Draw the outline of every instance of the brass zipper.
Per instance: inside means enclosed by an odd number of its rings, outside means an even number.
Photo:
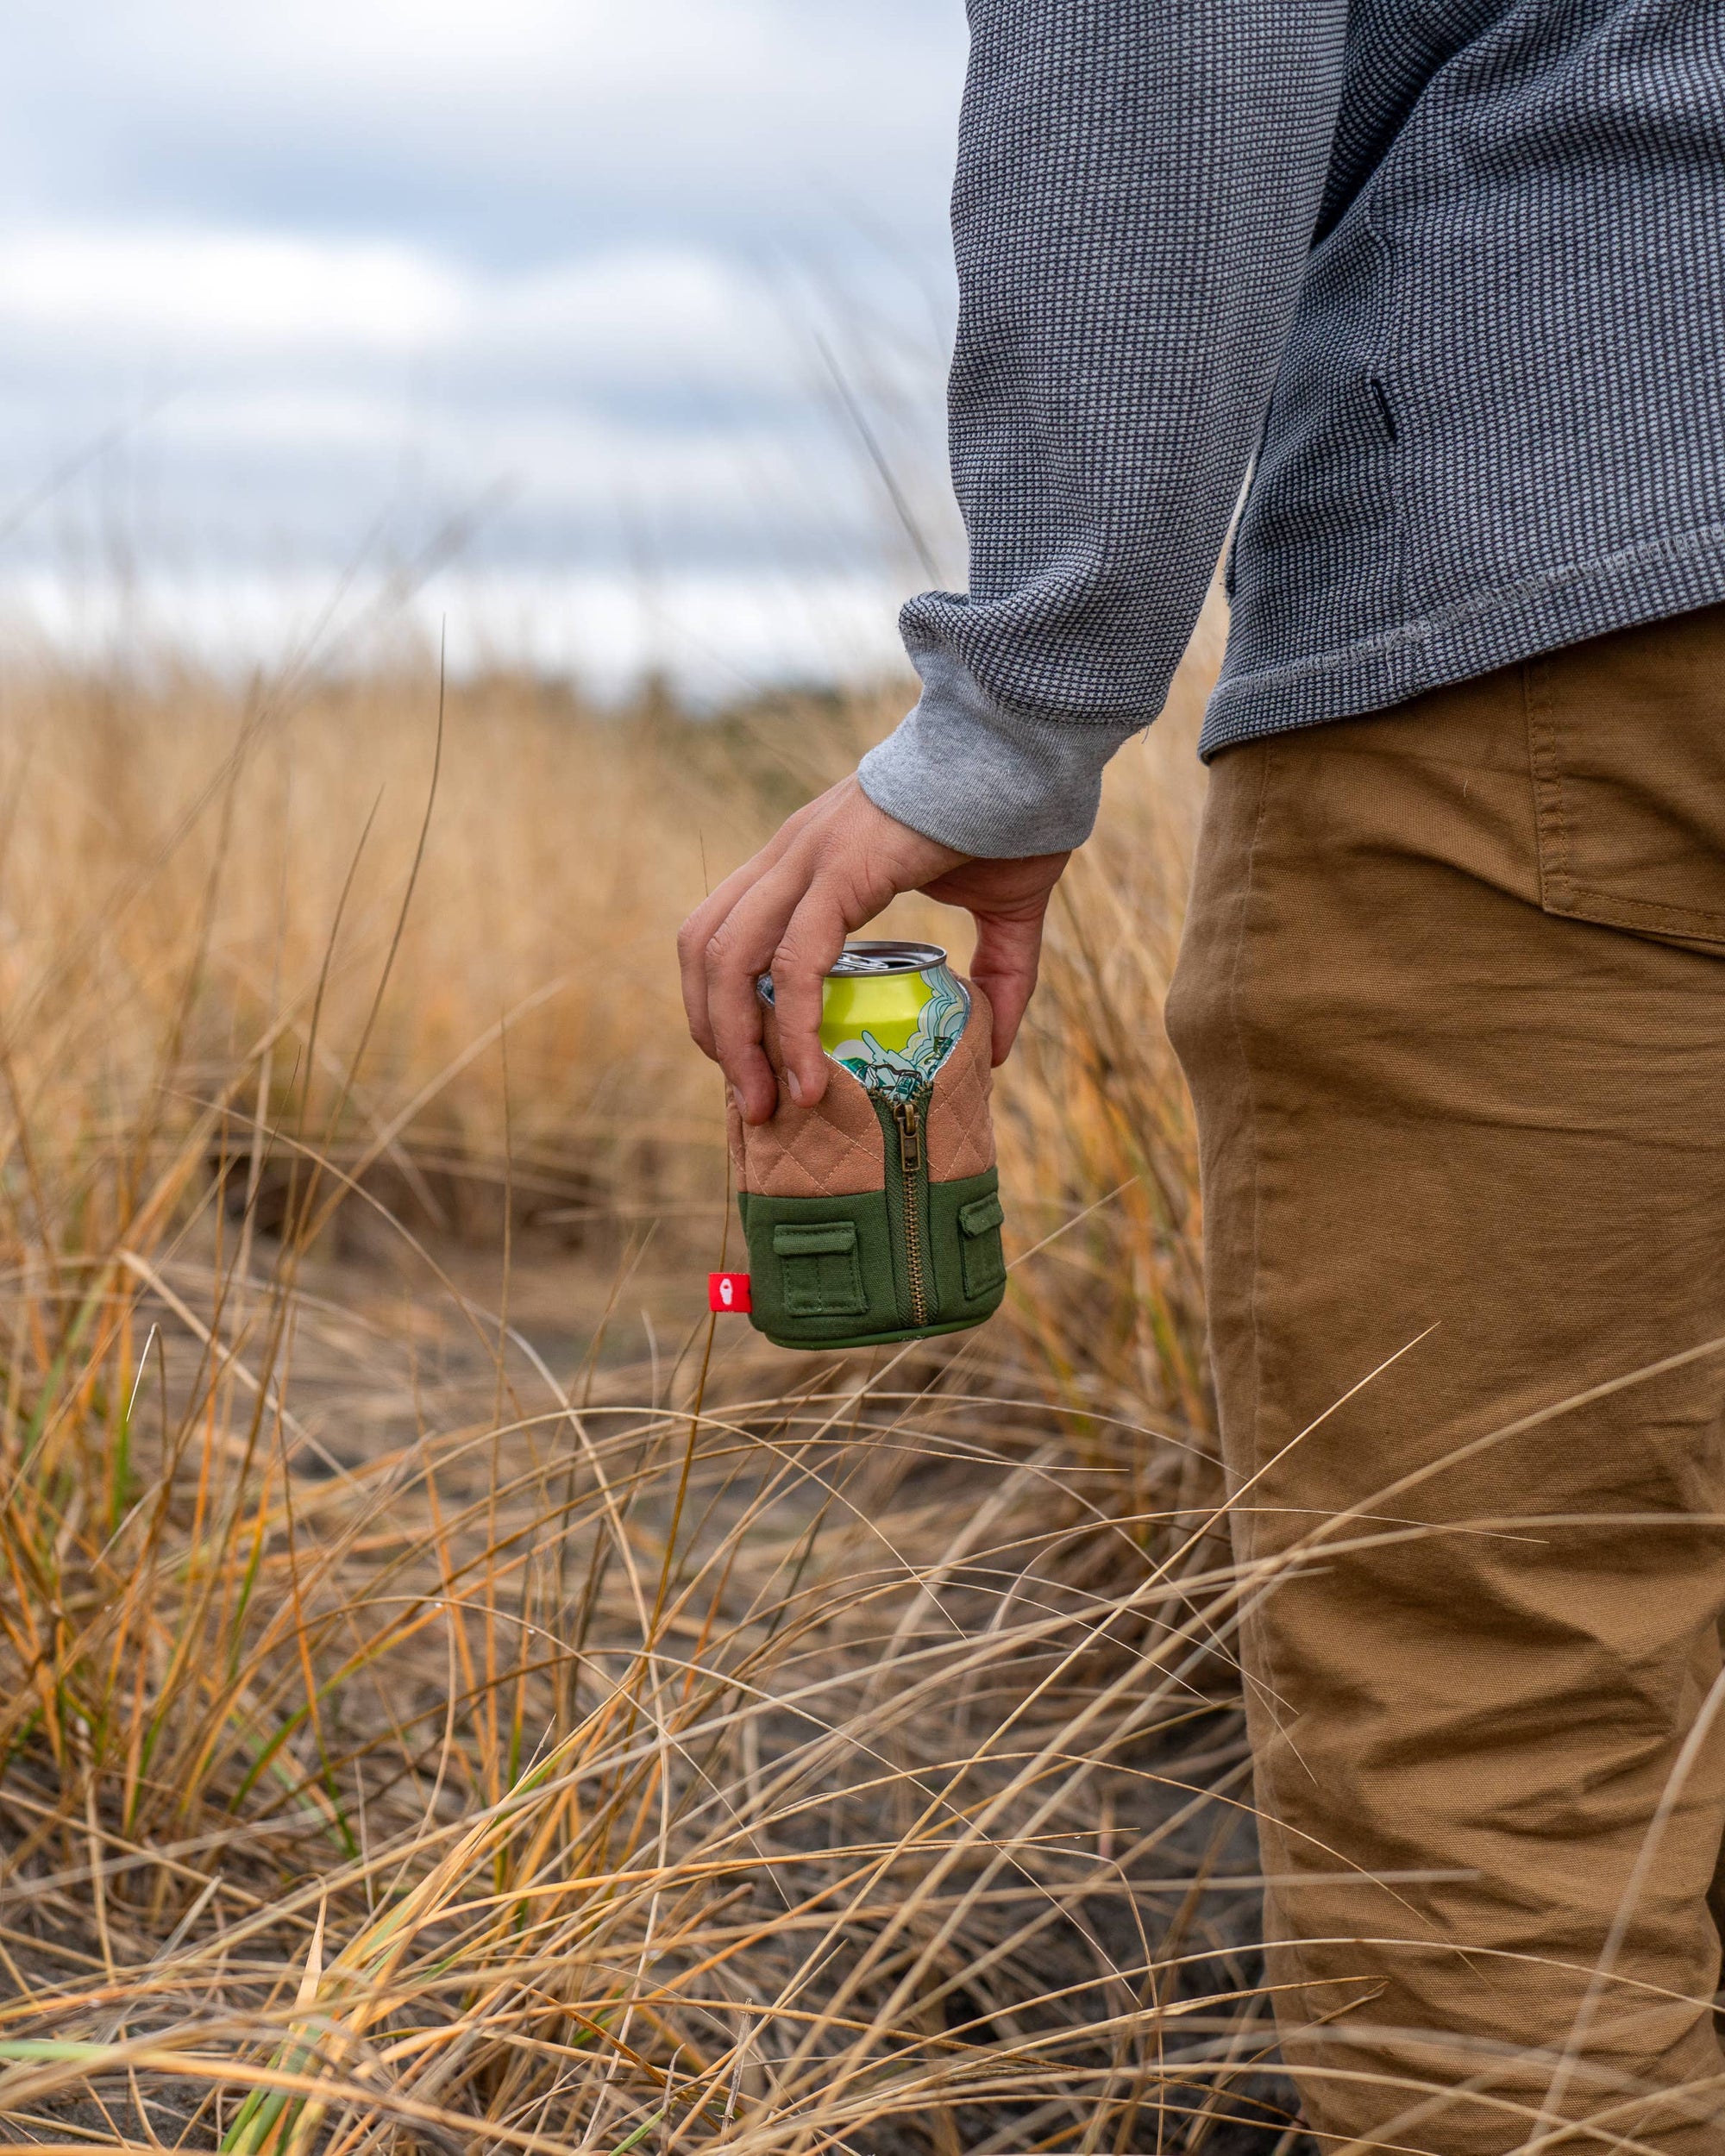
[[[903,1195],[903,1219],[906,1273],[913,1324],[919,1328],[929,1322],[918,1181],[923,1160],[921,1121],[919,1103],[893,1101],[889,1106],[900,1135],[900,1169]]]

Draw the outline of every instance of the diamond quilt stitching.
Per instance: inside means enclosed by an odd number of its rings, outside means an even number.
[[[834,1075],[825,1100],[817,1108],[802,1112],[785,1101],[771,1124],[743,1131],[747,1189],[766,1195],[787,1197],[847,1196],[881,1188],[885,1179],[885,1148],[872,1106],[855,1081],[846,1074]]]
[[[972,999],[972,1018],[950,1062],[937,1081],[929,1119],[930,1171],[937,1181],[950,1181],[979,1174],[993,1164],[995,1158],[990,1110],[992,1016],[985,993],[969,983]]]
[[[825,1099],[817,1109],[800,1111],[782,1097],[779,1112],[767,1126],[745,1127],[733,1107],[728,1111],[728,1131],[738,1188],[768,1197],[839,1198],[881,1189],[886,1178],[885,1147],[873,1106],[864,1090],[847,1074],[835,1073]],[[992,1018],[984,992],[969,983],[973,1017],[950,1062],[937,1081],[929,1113],[929,1169],[938,1181],[955,1180],[982,1172],[995,1160],[990,1109]],[[768,1025],[768,1050],[775,1047]]]

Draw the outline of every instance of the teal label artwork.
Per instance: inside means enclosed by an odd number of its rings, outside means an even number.
[[[868,1012],[863,995],[833,997],[833,988],[874,988],[876,995],[889,984],[828,981],[829,1006],[821,1031],[825,1050],[853,1074],[869,1092],[890,1102],[909,1103],[926,1090],[961,1037],[970,1012],[968,991],[944,964],[890,983],[897,996],[879,1012]],[[831,1005],[842,1001],[846,1007],[836,1012]]]

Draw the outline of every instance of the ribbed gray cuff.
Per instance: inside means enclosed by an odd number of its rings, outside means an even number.
[[[979,857],[1014,858],[1070,849],[1084,843],[1096,819],[1103,767],[1140,724],[1049,720],[1013,712],[994,703],[961,662],[942,649],[910,653],[924,686],[920,700],[889,737],[862,757],[857,774],[868,798],[897,821],[957,849]]]

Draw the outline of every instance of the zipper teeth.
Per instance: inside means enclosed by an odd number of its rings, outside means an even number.
[[[914,1106],[894,1104],[894,1113],[900,1131],[900,1171],[903,1195],[904,1236],[913,1321],[919,1327],[929,1322],[920,1219],[918,1201],[918,1174],[913,1159],[920,1160],[920,1147],[914,1157],[909,1150],[909,1140],[919,1136],[919,1116]]]
[[[920,1228],[916,1203],[917,1191],[914,1173],[906,1171],[906,1238],[908,1277],[914,1323],[919,1326],[927,1324],[928,1319]]]

